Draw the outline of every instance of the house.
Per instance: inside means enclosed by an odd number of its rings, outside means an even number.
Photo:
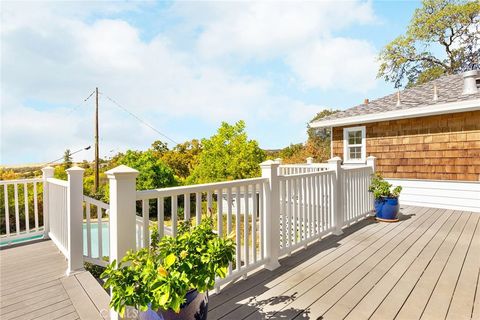
[[[311,123],[313,128],[330,128],[332,132],[331,155],[341,157],[345,165],[364,164],[367,156],[375,156],[377,160],[376,170],[394,185],[401,185],[405,188],[399,200],[404,204],[480,212],[480,71],[474,70],[455,75],[448,75],[424,84],[397,92],[372,101],[366,99],[364,103],[345,110]]]

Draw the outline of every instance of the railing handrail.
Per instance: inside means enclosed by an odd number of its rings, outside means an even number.
[[[209,190],[215,190],[233,187],[248,185],[256,182],[260,183],[269,180],[265,178],[260,177],[254,178],[237,180],[229,181],[195,185],[164,188],[148,190],[142,190],[136,192],[136,200],[145,200],[152,199],[158,197],[173,196],[177,195],[182,195],[188,192],[191,193],[208,191]]]
[[[280,180],[283,180],[291,178],[298,178],[309,177],[313,176],[327,174],[335,172],[333,171],[335,170],[327,169],[329,170],[311,172],[295,174],[284,175],[280,175],[278,176]]]
[[[367,169],[371,169],[371,167],[370,166],[362,165],[363,166],[347,167],[342,167],[342,170],[347,171],[359,171]]]
[[[317,167],[324,168],[328,168],[328,163],[313,163],[311,164],[282,164],[278,167],[283,168],[304,168],[302,167],[308,168]]]
[[[9,184],[13,184],[28,183],[41,182],[44,180],[41,178],[29,178],[27,179],[23,179],[5,180],[0,180],[0,185]]]
[[[93,198],[86,195],[83,195],[83,199],[84,201],[96,206],[97,206],[103,209],[108,210],[109,208],[109,204],[103,202],[99,200]]]
[[[47,182],[56,185],[64,187],[68,187],[68,181],[62,180],[55,178],[47,178]]]

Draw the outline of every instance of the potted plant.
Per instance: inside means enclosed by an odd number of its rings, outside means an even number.
[[[214,288],[216,276],[225,278],[229,264],[233,261],[235,252],[235,243],[232,235],[221,239],[213,230],[213,222],[211,218],[206,218],[197,227],[192,227],[190,222],[183,222],[179,225],[177,237],[168,236],[158,239],[158,232],[152,231],[151,246],[134,252],[128,252],[118,265],[115,261],[108,265],[102,276],[106,280],[104,286],[112,289],[110,306],[123,317],[130,319],[180,319],[185,320],[192,319],[206,319],[208,307],[208,290]]]
[[[381,220],[394,221],[398,221],[397,217],[399,210],[399,203],[398,198],[402,189],[402,186],[393,187],[393,185],[383,179],[383,178],[380,174],[376,174],[372,176],[371,183],[369,187],[369,191],[373,193],[375,201],[374,204],[377,219]]]

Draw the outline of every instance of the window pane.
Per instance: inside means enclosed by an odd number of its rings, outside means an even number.
[[[350,147],[349,150],[349,158],[352,159],[361,159],[361,147]]]
[[[361,144],[362,142],[362,131],[360,130],[356,131],[349,131],[348,134],[348,144]]]

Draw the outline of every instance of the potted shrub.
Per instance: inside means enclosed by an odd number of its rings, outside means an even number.
[[[375,174],[372,178],[371,183],[369,187],[369,191],[373,193],[375,201],[374,204],[377,219],[391,221],[398,221],[397,217],[399,210],[399,203],[398,198],[402,189],[402,186],[393,187],[389,182],[385,181],[381,175]]]
[[[183,222],[179,225],[177,237],[166,236],[159,240],[157,231],[152,232],[151,246],[135,252],[128,252],[119,264],[115,261],[109,264],[102,276],[106,280],[104,286],[112,289],[110,306],[122,316],[129,319],[206,319],[208,307],[208,290],[214,288],[216,276],[225,278],[229,264],[233,261],[235,252],[235,243],[232,235],[221,239],[213,230],[213,222],[210,217],[202,221],[200,225],[193,228],[189,222]]]

